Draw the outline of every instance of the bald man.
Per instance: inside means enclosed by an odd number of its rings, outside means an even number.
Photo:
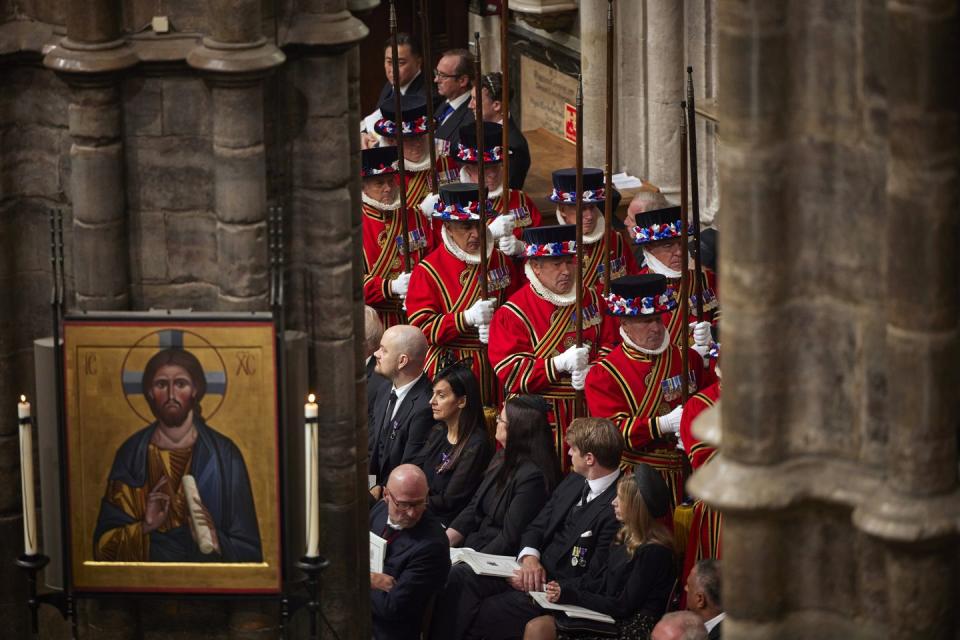
[[[701,618],[691,611],[681,611],[666,614],[655,627],[650,636],[651,640],[707,640],[708,636]]]
[[[374,640],[419,640],[423,616],[430,599],[445,584],[450,567],[449,544],[441,523],[426,511],[428,491],[427,478],[420,468],[409,464],[401,464],[392,471],[383,491],[384,499],[376,504],[370,512],[370,532],[388,540],[382,573],[370,572],[373,633]]]
[[[414,460],[426,442],[434,421],[429,401],[432,394],[432,383],[424,373],[427,344],[424,334],[417,328],[410,325],[396,325],[387,329],[380,338],[379,348],[374,352],[375,372],[389,381],[378,389],[368,416],[368,445],[369,475],[376,475],[377,483],[370,491],[375,499],[380,499],[383,484],[396,466]]]

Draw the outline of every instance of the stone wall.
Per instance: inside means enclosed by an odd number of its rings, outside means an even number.
[[[224,0],[156,2],[108,0],[4,0],[0,2],[0,250],[0,288],[9,304],[0,304],[0,396],[13,399],[21,391],[33,396],[32,340],[50,334],[48,208],[64,208],[68,309],[123,309],[267,310],[266,210],[269,203],[285,206],[290,267],[287,280],[288,327],[309,333],[313,362],[334,357],[343,364],[319,387],[326,440],[321,553],[334,557],[324,597],[325,612],[341,638],[368,638],[366,523],[360,499],[366,497],[365,412],[357,409],[364,381],[359,363],[363,329],[359,303],[358,147],[349,131],[357,130],[358,94],[355,44],[367,30],[347,12],[347,0],[285,2],[276,21],[273,2]],[[153,601],[82,602],[78,610],[83,638],[245,638],[276,634],[279,603],[228,602],[213,608],[207,603]],[[17,436],[13,411],[0,411],[0,508],[0,574],[0,626],[12,637],[25,636],[27,620],[22,577],[9,561],[22,551]],[[69,628],[51,608],[43,608],[41,637],[69,637]],[[147,24],[160,9],[170,18],[171,34],[153,34]],[[303,612],[294,619],[296,635],[305,632]],[[330,299],[343,301],[337,307],[320,303]]]
[[[718,4],[721,145],[720,174],[724,213],[720,267],[724,305],[722,435],[719,454],[692,479],[690,488],[724,513],[725,636],[733,638],[955,638],[960,630],[957,544],[960,515],[957,451],[956,357],[960,343],[957,320],[958,267],[955,248],[960,197],[960,107],[955,83],[943,84],[940,72],[960,36],[957,3],[805,2],[775,3],[745,0]]]

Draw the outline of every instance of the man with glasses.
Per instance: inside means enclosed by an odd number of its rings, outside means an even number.
[[[370,572],[373,637],[377,640],[419,640],[423,615],[432,596],[445,584],[450,567],[448,542],[441,523],[425,511],[429,489],[426,477],[421,468],[404,463],[393,470],[384,489],[384,499],[372,508],[369,516],[370,532],[382,537],[387,541],[382,572]]]
[[[471,74],[473,73],[474,59],[471,53],[465,49],[454,49],[445,52],[440,59],[434,73],[434,79],[438,93],[445,99],[435,110],[437,126],[435,138],[443,141],[443,153],[448,153],[446,149],[455,148],[459,140],[459,128],[474,122],[470,106],[472,87]]]

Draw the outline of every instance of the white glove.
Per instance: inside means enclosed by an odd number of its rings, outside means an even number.
[[[682,405],[675,408],[667,414],[657,417],[657,424],[661,433],[665,435],[668,434],[677,434],[679,431],[682,412]]]
[[[689,326],[692,331],[695,345],[709,347],[712,339],[710,322],[703,321],[690,323]]]
[[[677,443],[676,448],[681,451],[685,451],[685,447],[680,434],[678,431],[677,436]]]
[[[502,237],[497,240],[499,250],[507,256],[514,256],[520,254],[525,244],[510,233]]]
[[[508,235],[512,235],[515,225],[515,220],[513,216],[508,214],[500,214],[488,227],[494,238],[498,240]]]
[[[572,372],[578,370],[585,369],[588,361],[589,351],[587,347],[581,347],[571,346],[562,353],[552,358],[554,368],[559,372]]]
[[[485,344],[489,344],[489,338],[490,324],[480,324],[478,327],[479,339],[481,343]]]
[[[400,298],[405,298],[407,294],[411,273],[400,273],[396,278],[390,281],[390,290],[393,295]]]
[[[571,384],[574,390],[580,391],[585,388],[585,380],[592,365],[589,365],[581,369],[574,370],[571,374]]]
[[[464,312],[465,320],[467,324],[478,327],[482,325],[489,325],[492,319],[495,301],[491,299],[486,300],[479,300]]]
[[[420,209],[423,215],[428,219],[432,218],[434,211],[434,207],[439,200],[440,197],[438,193],[433,195],[432,193],[427,195],[420,205]]]

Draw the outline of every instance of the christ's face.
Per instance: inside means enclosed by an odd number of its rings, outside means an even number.
[[[154,414],[163,425],[171,427],[181,426],[186,420],[195,405],[197,390],[188,372],[180,366],[169,364],[162,367],[158,370],[151,383],[148,392],[151,408]]]

